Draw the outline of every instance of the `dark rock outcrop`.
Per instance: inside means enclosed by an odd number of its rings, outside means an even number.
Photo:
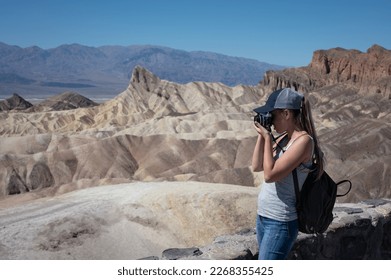
[[[202,254],[202,252],[197,248],[173,248],[163,251],[162,256],[163,259],[172,260],[176,260],[184,257],[191,256],[198,256]]]
[[[99,104],[77,93],[73,92],[64,92],[64,93],[50,97],[44,101],[40,103],[35,105],[27,110],[26,112],[32,112],[53,111],[59,111],[75,109],[80,108],[93,107],[99,105]]]
[[[20,110],[25,110],[33,106],[34,105],[24,99],[20,96],[18,94],[14,93],[11,97],[2,101],[0,101],[0,111]]]

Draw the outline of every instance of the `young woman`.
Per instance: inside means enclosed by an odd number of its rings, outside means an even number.
[[[257,221],[256,225],[259,248],[259,259],[285,259],[292,248],[298,234],[296,206],[296,199],[292,172],[296,167],[300,189],[303,184],[310,170],[316,167],[322,174],[323,170],[323,156],[319,147],[309,104],[302,94],[287,88],[273,92],[269,97],[265,105],[254,110],[256,112],[264,115],[270,111],[274,130],[279,134],[286,133],[287,137],[281,137],[277,144],[273,142],[273,137],[271,132],[257,122],[253,123],[259,136],[253,152],[252,167],[254,172],[264,171],[264,179],[258,199]]]

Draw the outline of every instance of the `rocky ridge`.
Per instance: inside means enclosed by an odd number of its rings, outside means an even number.
[[[24,99],[20,96],[18,94],[14,93],[11,97],[4,100],[0,101],[0,113],[1,111],[20,110],[25,110],[33,106],[34,105]]]
[[[261,83],[263,85],[275,89],[283,87],[293,87],[300,91],[309,92],[327,86],[331,86],[337,84],[346,84],[353,88],[359,93],[366,96],[373,95],[379,96],[387,99],[391,99],[391,51],[384,48],[378,45],[373,45],[365,53],[355,50],[348,50],[341,48],[336,48],[328,50],[318,50],[314,52],[311,62],[308,66],[304,67],[287,69],[280,71],[267,71]]]
[[[2,101],[0,101],[0,111],[12,111],[10,110],[22,111],[25,113],[39,112],[58,111],[67,110],[97,106],[99,104],[75,92],[64,92],[64,93],[50,97],[43,101],[36,104],[33,104],[27,101],[22,97],[15,93],[14,92],[13,96]]]
[[[39,103],[34,105],[26,111],[27,113],[36,112],[59,111],[76,109],[80,108],[93,107],[99,104],[75,92],[64,92],[64,93],[50,97],[47,99]]]

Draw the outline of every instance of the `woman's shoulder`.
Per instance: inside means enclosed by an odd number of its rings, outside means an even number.
[[[303,133],[294,139],[295,140],[291,143],[292,145],[294,141],[295,142],[297,143],[295,145],[303,147],[299,150],[302,150],[304,158],[303,159],[303,163],[310,164],[312,161],[312,159],[314,151],[314,144],[313,137],[312,137],[306,132],[304,133]]]
[[[302,144],[306,145],[310,143],[312,143],[313,139],[307,132],[303,131],[304,132],[299,132],[301,133],[296,136],[291,138],[294,138],[290,140],[286,147],[286,150],[294,144],[294,143],[304,145]],[[303,137],[306,136],[308,137]]]

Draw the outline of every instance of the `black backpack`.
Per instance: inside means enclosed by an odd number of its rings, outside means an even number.
[[[324,171],[319,179],[317,179],[317,174],[316,170],[310,172],[303,185],[301,191],[299,191],[297,173],[295,168],[292,173],[293,173],[296,197],[296,205],[298,217],[299,231],[303,233],[312,234],[320,234],[326,231],[333,219],[333,215],[332,211],[337,197],[345,196],[351,191],[352,183],[348,180],[343,180],[337,183],[335,183],[331,177]],[[349,183],[349,189],[342,195],[337,194],[337,186],[344,183]]]

